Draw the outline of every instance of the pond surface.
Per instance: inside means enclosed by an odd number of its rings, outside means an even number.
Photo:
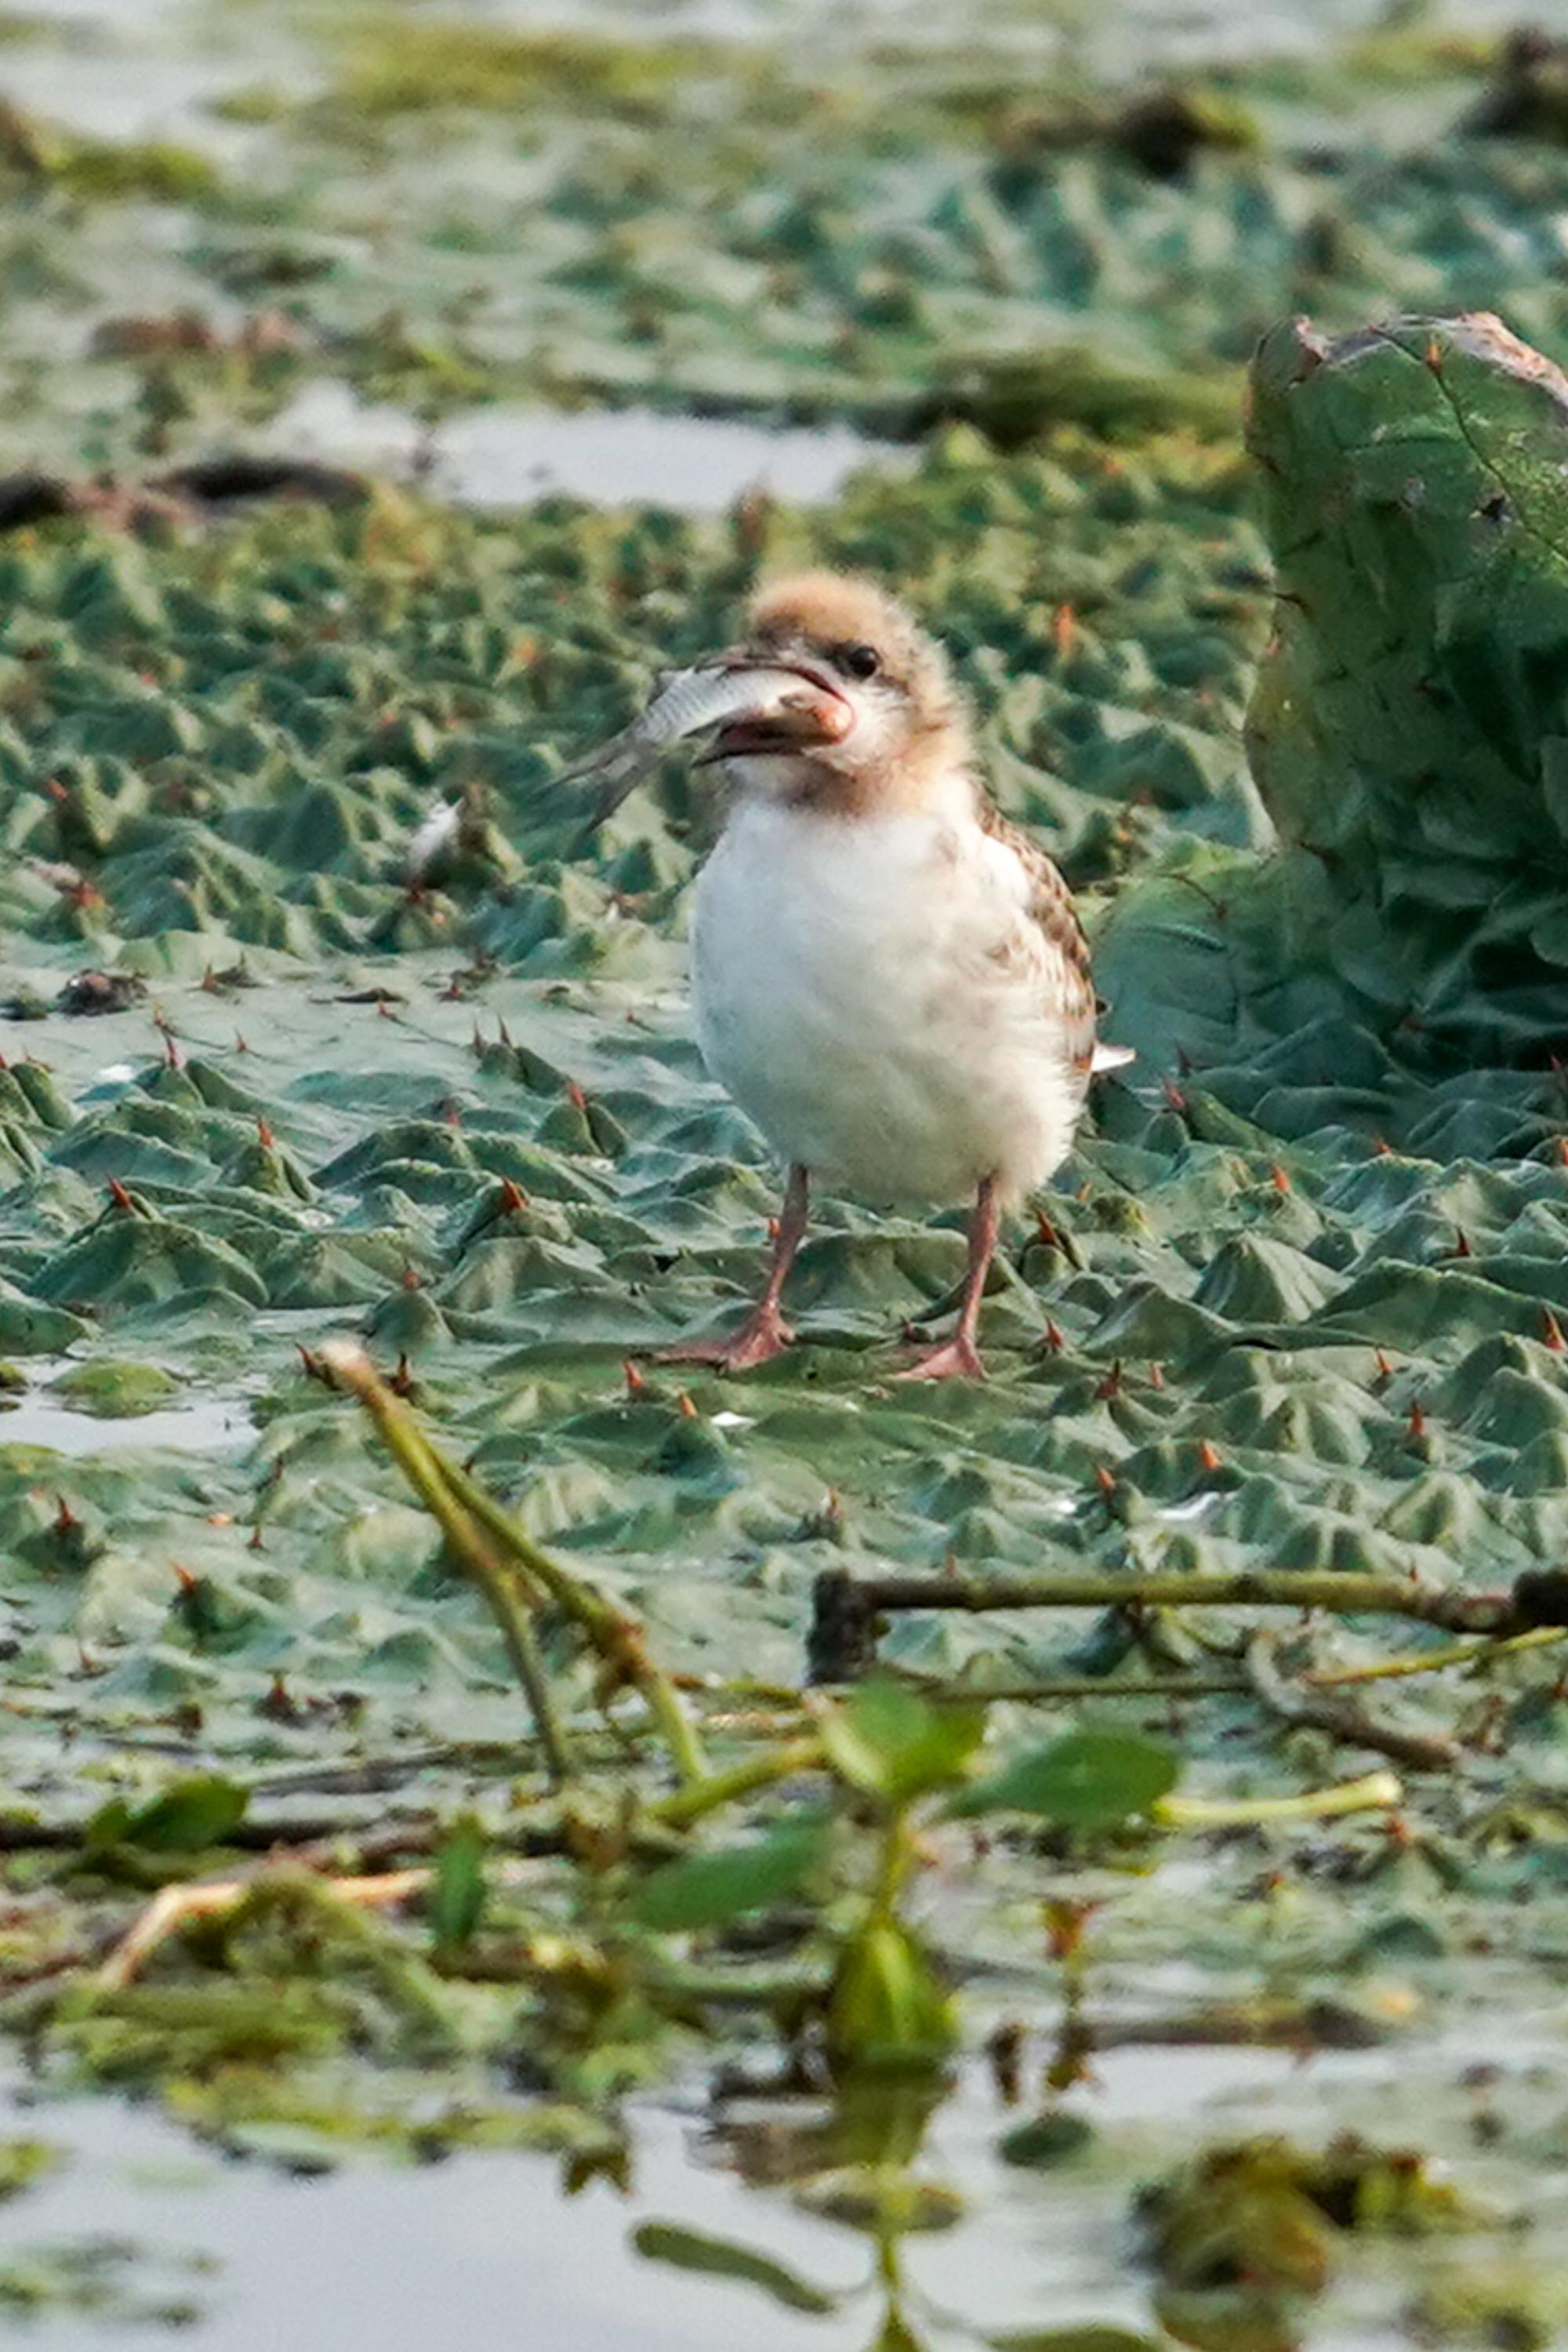
[[[770,2137],[779,2148],[820,2110],[809,2103],[753,2103],[717,2118],[701,2100],[633,2103],[630,2184],[597,2180],[569,2196],[542,2156],[465,2154],[412,2168],[370,2164],[313,2178],[203,2148],[147,2110],[77,2098],[34,2097],[16,2080],[0,2105],[0,2135],[46,2138],[67,2158],[9,2224],[0,2275],[23,2248],[52,2252],[58,2276],[109,2241],[121,2318],[188,2303],[192,2315],[181,2336],[206,2352],[271,2352],[279,2344],[331,2345],[336,2352],[420,2352],[458,2343],[501,2343],[523,2352],[865,2352],[883,2324],[887,2289],[871,2239],[747,2184],[766,2175]],[[968,2209],[954,2226],[895,2241],[888,2261],[915,2350],[1075,2326],[1149,2328],[1149,2306],[1124,2198],[1104,2159],[1039,2173],[999,2164],[994,2142],[1010,2117],[978,2069],[936,2113],[919,2176],[958,2190]],[[1366,2099],[1390,2067],[1385,2053],[1321,2058],[1306,2069],[1287,2051],[1191,2049],[1107,2053],[1072,2110],[1149,2164],[1173,2132],[1238,2131],[1321,2112],[1333,2099]],[[782,2308],[776,2288],[735,2275],[696,2275],[669,2258],[700,2239],[773,2265],[824,2308]],[[1399,2343],[1387,2284],[1370,2283],[1353,2300],[1354,2320],[1315,2339],[1336,2352]],[[44,2340],[91,2340],[64,2312]]]
[[[247,1407],[242,1401],[205,1394],[188,1403],[125,1412],[82,1410],[52,1394],[47,1383],[37,1381],[25,1394],[0,1396],[0,1446],[39,1447],[65,1454],[88,1456],[127,1450],[195,1453],[238,1450],[254,1433]]]
[[[642,409],[563,413],[502,403],[464,412],[428,428],[393,404],[365,404],[345,384],[324,380],[306,386],[273,423],[266,438],[279,451],[418,481],[429,493],[477,509],[513,509],[555,493],[610,506],[637,502],[693,512],[721,512],[745,494],[759,491],[806,506],[829,501],[855,470],[872,462],[909,465],[908,453],[841,426],[790,429],[710,417],[666,415]]]
[[[1488,64],[1382,0],[49,0],[0,15],[0,89],[42,126],[11,160],[0,270],[9,462],[140,478],[186,456],[267,446],[360,467],[412,494],[340,510],[297,505],[215,523],[16,533],[0,610],[0,1356],[28,1376],[0,1417],[0,1994],[52,2095],[10,2085],[0,2140],[37,2135],[64,2161],[3,2208],[0,2326],[32,2298],[39,2343],[182,2318],[199,2352],[1043,2352],[1041,2336],[1080,2323],[1155,2332],[1139,2189],[1203,2148],[1287,2131],[1311,2148],[1360,2131],[1500,2216],[1481,2244],[1454,2238],[1336,2245],[1341,2274],[1300,2332],[1318,2352],[1536,2346],[1568,2324],[1563,1688],[1552,1653],[1371,1693],[1396,1733],[1452,1739],[1452,1769],[1411,1770],[1401,1811],[1105,1845],[928,1824],[922,1927],[963,1999],[968,2058],[914,2162],[956,2192],[954,2226],[879,2244],[807,2208],[809,2101],[712,2105],[688,2017],[630,2034],[625,2076],[531,2044],[506,1972],[445,1975],[434,1906],[404,1906],[376,1947],[429,1975],[453,2036],[432,2054],[397,2011],[320,2018],[343,1985],[308,1934],[171,1946],[117,2011],[90,1970],[163,1874],[246,1870],[294,1840],[417,1864],[476,1813],[514,1907],[486,1919],[485,1962],[533,1967],[540,1921],[522,1854],[551,1799],[531,1774],[524,1711],[491,1625],[311,1350],[359,1334],[426,1426],[645,1624],[732,1756],[796,1708],[815,1580],[1071,1561],[1082,1571],[1342,1563],[1363,1538],[1391,1576],[1484,1584],[1568,1553],[1563,1100],[1543,1055],[1465,1061],[1439,1085],[1385,1055],[1336,992],[1252,1028],[1225,876],[1269,830],[1240,744],[1270,587],[1237,440],[1240,365],[1269,318],[1309,305],[1331,325],[1372,309],[1494,302],[1561,352],[1568,154],[1451,136]],[[1131,898],[1167,862],[1193,884],[1114,1013],[1141,1060],[1099,1097],[1048,1216],[1008,1236],[1015,1279],[985,1303],[989,1381],[940,1392],[896,1384],[899,1335],[936,1315],[963,1263],[952,1223],[826,1203],[798,1270],[801,1346],[745,1383],[669,1372],[657,1353],[740,1310],[775,1203],[758,1139],[703,1077],[683,981],[686,897],[710,813],[685,778],[661,773],[590,842],[555,780],[627,719],[658,668],[729,639],[754,569],[806,560],[869,568],[907,593],[951,647],[989,774],[1080,885]],[[998,1751],[1083,1714],[1170,1745],[1186,1790],[1246,1806],[1363,1770],[1353,1740],[1275,1717],[1242,1678],[1235,1622],[1163,1612],[903,1618],[882,1654],[920,1675],[1023,1688],[1037,1704],[994,1712]],[[470,2096],[496,2137],[532,2121],[517,2080],[546,2080],[595,2131],[616,2084],[668,2082],[626,2102],[630,2181],[564,2193],[557,2160],[497,2152],[399,2164],[381,2130]],[[998,2142],[1045,2105],[1063,1908],[1089,1927],[1089,1997],[1143,2041],[1099,2050],[1059,2110],[1086,2128],[1047,2169],[1003,2161]],[[1129,151],[1123,83],[1178,67],[1242,108],[1170,176]],[[574,1726],[605,1790],[656,1787],[583,1661],[563,1662]],[[187,1776],[254,1801],[245,1835],[137,1845]],[[271,2066],[202,2035],[237,2002],[318,2001]],[[483,845],[410,890],[406,848],[435,803],[468,797]],[[1224,2047],[1246,2004],[1276,2001],[1304,2046],[1335,2007],[1377,2047]],[[1427,1637],[1315,1622],[1288,1638],[1331,1675]],[[974,2057],[1007,1996],[1030,2030],[1019,2104]],[[1063,58],[1107,77],[1085,123],[1036,121]],[[67,1366],[111,1374],[155,1405],[107,1417],[82,1410]],[[62,982],[96,967],[134,982],[119,1011],[79,1018]],[[626,34],[585,59],[481,37],[564,27]],[[1439,2326],[1416,2298],[1470,2267],[1501,2282]],[[918,457],[874,436],[992,389]],[[665,37],[719,35],[702,77],[670,76]],[[1258,61],[1313,50],[1321,79]],[[1497,26],[1509,0],[1478,0],[1464,22]]]

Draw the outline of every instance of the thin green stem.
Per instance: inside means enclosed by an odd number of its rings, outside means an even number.
[[[1359,1811],[1392,1810],[1403,1801],[1404,1787],[1394,1773],[1381,1769],[1352,1781],[1292,1796],[1236,1800],[1206,1799],[1173,1795],[1161,1799],[1152,1809],[1152,1818],[1167,1829],[1200,1831],[1336,1817]]]
[[[565,1614],[574,1619],[589,1640],[623,1679],[639,1690],[664,1738],[681,1781],[690,1786],[708,1777],[707,1761],[695,1724],[670,1679],[648,1654],[641,1624],[615,1607],[585,1580],[566,1570],[551,1554],[536,1544],[471,1476],[432,1447],[431,1455],[456,1498],[516,1558]]]
[[[692,1790],[704,1785],[710,1776],[705,1752],[695,1725],[673,1684],[639,1650],[640,1666],[631,1675],[662,1734],[681,1785]]]
[[[619,1681],[638,1688],[668,1750],[678,1775],[689,1786],[707,1778],[707,1763],[696,1728],[672,1682],[648,1655],[641,1625],[616,1609],[585,1580],[573,1575],[523,1531],[474,1478],[449,1460],[422,1434],[413,1415],[379,1379],[360,1349],[332,1344],[321,1351],[330,1370],[363,1403],[418,1495],[445,1528],[468,1526],[470,1535],[476,1522],[508,1561],[531,1601],[542,1593],[580,1628]]]
[[[1568,1636],[1568,1627],[1544,1626],[1503,1638],[1482,1638],[1452,1643],[1436,1651],[1406,1654],[1353,1667],[1308,1672],[1301,1678],[1313,1685],[1329,1686],[1412,1676],[1474,1664],[1555,1643]]]
[[[1245,1695],[1250,1687],[1244,1675],[1066,1675],[994,1685],[928,1682],[917,1677],[910,1678],[922,1697],[937,1704],[1012,1703],[1022,1704],[1152,1697],[1183,1700],[1210,1696]]]
[[[877,1875],[871,1896],[870,1919],[887,1926],[896,1922],[900,1900],[914,1860],[914,1843],[907,1808],[900,1806],[889,1816],[884,1825],[879,1856]]]
[[[814,1735],[784,1743],[723,1771],[711,1773],[700,1781],[652,1804],[648,1814],[664,1826],[683,1829],[731,1803],[745,1798],[768,1786],[820,1766],[825,1761],[821,1740]]]
[[[482,1538],[471,1514],[453,1498],[433,1450],[427,1445],[412,1414],[376,1377],[359,1350],[335,1349],[323,1352],[333,1372],[362,1403],[412,1487],[440,1527],[456,1559],[487,1601],[496,1619],[511,1664],[531,1710],[549,1773],[558,1786],[571,1779],[574,1769],[569,1742],[555,1706],[529,1612],[538,1597],[533,1588],[500,1561]]]

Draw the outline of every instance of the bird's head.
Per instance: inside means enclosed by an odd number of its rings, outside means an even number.
[[[867,579],[824,570],[785,577],[761,589],[751,604],[744,638],[725,657],[734,667],[794,669],[824,691],[824,722],[818,730],[798,713],[787,729],[774,730],[765,721],[737,721],[721,730],[713,751],[742,792],[848,813],[919,806],[967,763],[968,747],[963,714],[944,654],[900,603]]]

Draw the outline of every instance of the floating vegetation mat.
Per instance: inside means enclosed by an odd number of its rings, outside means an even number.
[[[829,39],[816,12],[737,6],[656,37],[582,12],[566,33],[527,8],[461,15],[356,0],[326,12],[274,5],[81,13],[65,37],[54,16],[8,11],[0,55],[0,258],[9,294],[0,348],[8,441],[32,464],[111,466],[259,425],[329,378],[428,423],[494,397],[845,421],[910,435],[942,415],[975,418],[1009,442],[1066,419],[1125,433],[1175,421],[1229,436],[1238,373],[1259,333],[1299,309],[1342,329],[1400,309],[1497,307],[1542,348],[1561,353],[1568,326],[1561,226],[1568,185],[1563,64],[1548,42],[1378,26],[1371,7],[1322,8],[1201,20],[1162,4],[1098,12],[991,5],[951,28],[883,7],[837,10]]]
[[[80,54],[129,75],[187,57],[167,121],[110,140],[26,15],[3,19],[0,248],[9,478],[0,506],[0,1999],[19,2092],[0,2147],[0,2315],[223,2327],[258,2246],[425,2244],[397,2168],[442,2158],[418,2210],[465,2228],[504,2175],[509,2309],[558,2236],[580,2268],[542,2306],[565,2341],[602,2273],[604,2342],[1065,2352],[1394,2342],[1547,2346],[1568,2323],[1563,2205],[1568,1332],[1568,1082],[1563,1068],[1568,391],[1535,351],[1460,311],[1484,298],[1552,357],[1563,350],[1562,58],[1550,44],[1388,32],[1194,70],[1146,15],[1149,68],[999,11],[967,59],[851,24],[847,65],[752,26],[719,50],[347,8],[331,29],[261,9],[100,26]],[[705,781],[674,761],[600,827],[561,772],[637,709],[652,670],[723,642],[759,571],[808,558],[876,571],[952,646],[999,799],[1057,847],[1095,932],[1108,1034],[1140,1057],[1099,1087],[1074,1160],[1009,1239],[985,1306],[986,1384],[896,1384],[902,1339],[951,1310],[963,1228],[827,1202],[792,1282],[798,1346],[743,1380],[669,1369],[658,1348],[733,1317],[755,1280],[777,1179],[696,1057],[683,992],[685,891],[716,822]],[[912,445],[818,510],[748,497],[707,515],[542,499],[502,522],[285,448],[289,402],[322,377],[428,426],[483,399],[606,398],[871,428]],[[257,2201],[187,2221],[163,2192],[211,2149],[252,2160]],[[307,2223],[272,2177],[369,2165],[387,2203],[325,2179]]]

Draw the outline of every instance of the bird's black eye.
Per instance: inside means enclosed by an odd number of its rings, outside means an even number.
[[[863,643],[849,643],[836,649],[836,664],[847,675],[858,680],[868,680],[876,676],[880,668],[880,658],[873,646]]]

